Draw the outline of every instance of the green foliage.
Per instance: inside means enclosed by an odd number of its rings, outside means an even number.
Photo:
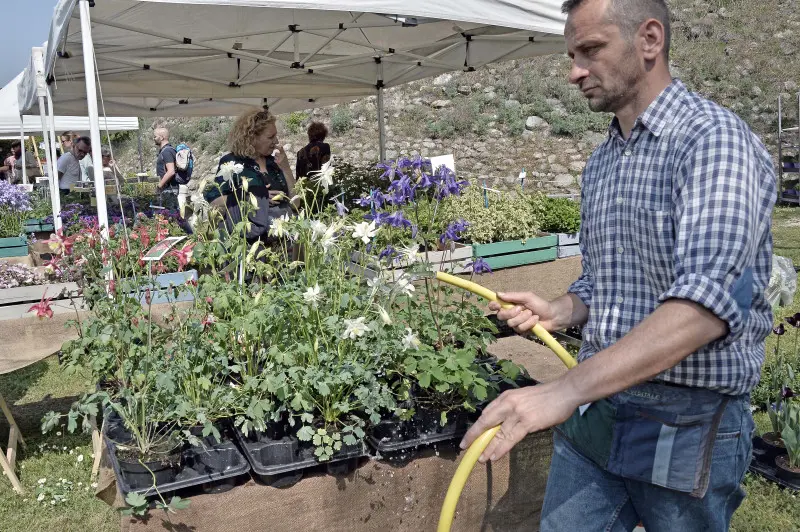
[[[790,400],[784,404],[782,415],[783,418],[782,429],[780,433],[788,454],[789,466],[793,468],[800,468],[800,403]]]
[[[378,169],[372,164],[362,165],[355,165],[344,162],[337,162],[334,173],[334,185],[331,190],[331,195],[336,197],[349,208],[353,207],[353,202],[357,199],[368,194],[372,189],[381,189],[386,185],[386,181],[381,178],[382,171]]]
[[[300,111],[296,111],[289,114],[284,120],[284,124],[288,132],[292,134],[297,134],[301,132],[304,123],[308,118],[308,114],[304,112]]]
[[[535,200],[520,191],[502,192],[487,191],[488,207],[486,207],[483,188],[478,185],[469,186],[461,197],[448,198],[441,206],[441,217],[445,220],[463,219],[470,224],[464,235],[467,243],[485,243],[532,238],[540,232],[539,208],[535,204]]]
[[[551,233],[565,233],[569,234],[578,233],[580,226],[580,204],[568,198],[551,198],[544,196],[532,197],[536,206],[540,208],[539,214],[540,218],[540,227],[541,231]]]
[[[352,113],[347,106],[339,105],[334,108],[331,114],[331,129],[334,134],[343,134],[351,130],[354,126]]]
[[[525,130],[525,123],[527,116],[523,116],[523,108],[518,105],[505,105],[500,108],[498,115],[499,122],[504,124],[508,133],[513,136],[520,136]]]
[[[481,114],[484,103],[476,98],[470,98],[464,102],[460,100],[453,106],[442,111],[438,120],[429,120],[427,124],[427,134],[432,138],[453,138],[471,133],[482,135],[489,119]]]

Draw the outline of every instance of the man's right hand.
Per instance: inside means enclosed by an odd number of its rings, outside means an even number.
[[[557,319],[555,311],[551,303],[531,292],[501,292],[496,295],[505,302],[516,304],[512,308],[502,309],[499,303],[493,302],[488,305],[490,309],[497,312],[498,319],[505,321],[518,333],[527,333],[538,323],[544,328],[549,331],[555,330],[559,328],[555,321]]]

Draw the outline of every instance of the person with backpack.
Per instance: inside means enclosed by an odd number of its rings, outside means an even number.
[[[159,179],[157,187],[160,193],[166,190],[177,195],[178,206],[181,212],[184,211],[189,195],[188,184],[191,178],[193,167],[193,155],[189,147],[185,144],[179,144],[177,148],[173,147],[169,141],[169,133],[168,129],[161,127],[154,130],[154,142],[159,150],[156,162],[156,173]]]

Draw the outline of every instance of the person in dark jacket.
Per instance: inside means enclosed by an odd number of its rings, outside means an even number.
[[[248,193],[254,195],[258,204],[257,210],[250,215],[251,228],[247,235],[248,241],[267,240],[269,228],[274,219],[293,212],[289,199],[293,194],[295,181],[285,151],[278,141],[274,115],[264,110],[253,110],[241,115],[233,125],[228,138],[230,153],[220,159],[215,181],[218,186],[213,186],[204,191],[204,197],[210,204],[225,213],[225,222],[229,230],[241,220],[240,202],[249,201]],[[247,180],[247,194],[242,187],[243,180]],[[230,171],[234,166],[239,171]]]
[[[324,124],[319,122],[313,122],[309,125],[308,132],[309,144],[297,152],[296,178],[306,177],[311,172],[320,170],[324,164],[330,160],[331,156],[331,152],[330,145],[324,142],[329,131]]]

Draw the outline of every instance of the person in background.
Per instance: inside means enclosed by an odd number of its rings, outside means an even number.
[[[308,176],[309,172],[319,171],[325,163],[329,161],[331,157],[331,152],[330,145],[324,142],[329,130],[321,122],[312,122],[309,126],[307,131],[309,142],[306,146],[297,152],[296,175],[297,179]]]
[[[73,139],[70,143],[71,149],[63,154],[58,160],[57,166],[59,181],[59,189],[62,196],[68,195],[75,184],[81,180],[81,170],[80,161],[86,157],[91,150],[91,140],[87,137],[80,137]]]
[[[110,149],[107,147],[103,147],[101,153],[103,166],[104,180],[108,182],[115,182],[120,186],[121,186],[123,178],[122,174],[112,156]]]
[[[159,191],[168,191],[176,195],[179,209],[183,212],[189,196],[188,182],[188,178],[185,173],[178,170],[176,164],[176,149],[170,144],[169,137],[169,132],[167,128],[159,127],[154,130],[154,143],[159,150],[156,161],[156,171],[159,181],[157,186]]]
[[[94,182],[93,165],[91,153],[87,153],[85,157],[80,161],[81,173],[80,181],[89,182]],[[75,140],[76,139],[81,137],[76,131],[66,131],[61,134],[60,138],[64,154],[69,153]]]
[[[23,179],[22,164],[22,144],[20,140],[16,140],[11,143],[12,155],[5,160],[4,165],[0,167],[0,172],[6,172],[10,182],[14,184],[22,183]],[[38,164],[33,154],[25,151],[25,160],[26,174],[29,179],[40,175]]]
[[[285,152],[278,140],[274,116],[269,111],[256,109],[245,113],[238,118],[233,125],[228,138],[230,153],[221,158],[217,172],[216,182],[219,186],[208,188],[204,194],[206,201],[226,214],[225,221],[229,230],[242,219],[237,201],[248,201],[242,189],[242,181],[246,179],[248,183],[248,191],[256,197],[258,204],[257,211],[249,216],[253,226],[246,237],[251,241],[266,240],[272,219],[293,212],[288,198],[293,195],[295,181]],[[220,174],[225,163],[241,164],[243,168],[242,173],[233,175],[228,179]]]
[[[80,137],[77,133],[70,131],[65,131],[60,135],[60,139],[63,150],[63,154],[69,152],[72,148],[72,144],[74,139]]]

